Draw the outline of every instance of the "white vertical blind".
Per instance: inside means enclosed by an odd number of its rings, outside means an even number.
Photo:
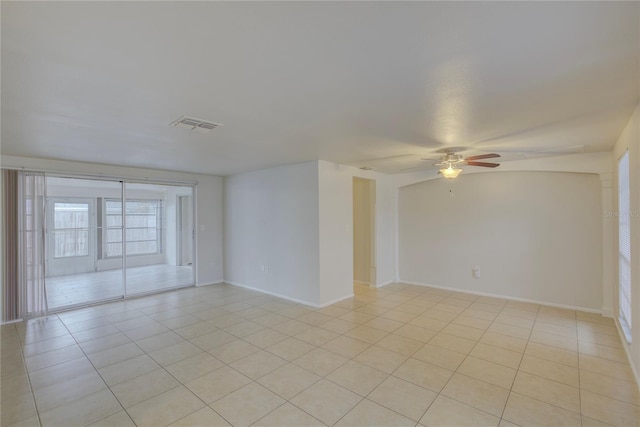
[[[20,249],[20,271],[19,284],[22,297],[21,310],[22,317],[33,317],[46,315],[48,309],[45,284],[45,241],[44,237],[45,227],[45,218],[44,202],[46,197],[45,190],[45,174],[36,172],[22,172],[22,179],[19,217],[20,237],[19,243]]]
[[[631,307],[631,238],[630,219],[631,215],[630,208],[630,188],[629,165],[628,151],[619,159],[618,166],[618,201],[619,245],[619,318],[626,337],[630,343],[631,337],[630,329],[632,316]]]

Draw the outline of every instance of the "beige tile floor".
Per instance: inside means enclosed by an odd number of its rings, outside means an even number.
[[[85,304],[103,300],[120,298],[124,293],[122,269],[110,270],[53,277],[46,277],[47,301],[50,310],[60,310],[74,305]],[[193,266],[175,266],[163,264],[154,265],[138,267],[128,267],[127,272],[127,295],[133,295],[193,284]]]
[[[184,289],[153,296],[66,312],[46,318],[1,327],[1,426],[156,426],[163,425],[186,426],[323,426],[422,426],[561,426],[638,426],[640,422],[640,396],[612,321],[593,314],[394,283],[378,290],[356,285],[355,297],[323,309],[315,309],[228,285]]]

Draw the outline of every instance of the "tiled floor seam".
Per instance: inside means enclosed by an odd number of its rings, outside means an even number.
[[[426,414],[434,403],[438,398],[451,380],[456,373],[459,368],[469,356],[474,347],[479,343],[479,339],[481,339],[482,335],[478,340],[474,346],[460,363],[456,369],[457,370],[451,371],[453,372],[451,376],[449,377],[445,383],[436,394],[435,398],[433,400],[428,406],[422,414],[423,415],[419,418],[418,423],[419,424],[422,419]],[[463,402],[459,402],[458,400],[442,395],[443,396],[449,398],[467,406],[471,406]],[[459,317],[464,311],[457,316],[449,322],[447,323],[451,324],[451,322]],[[437,334],[424,344],[427,345]],[[474,301],[474,302],[477,301],[477,297]],[[438,332],[439,334],[442,330]],[[485,332],[486,334],[486,329]],[[398,369],[397,367],[396,370]],[[474,408],[477,409],[479,408]],[[486,411],[481,411],[484,412]]]
[[[118,402],[122,410],[126,412],[127,416],[133,421],[133,419],[129,413],[127,409],[113,391],[111,387],[104,378],[100,372],[100,371],[94,364],[89,357],[89,356],[78,342],[73,334],[68,328],[66,324],[61,320],[65,327],[76,343],[84,355],[92,366],[96,373],[104,383],[106,388],[110,390],[108,391],[113,395],[114,399]],[[180,385],[172,388],[171,390],[185,385],[183,384],[161,365],[157,370],[161,369],[165,371],[169,375],[177,381]],[[140,356],[140,355],[136,356],[133,356],[129,358],[113,363],[109,365],[106,365],[99,369],[106,368],[113,365],[133,359]],[[170,390],[165,390],[155,395],[150,396],[142,401],[136,403],[136,405],[158,396],[163,393]],[[114,386],[138,377],[144,375],[145,373],[139,375],[135,375],[113,385]],[[133,340],[128,339],[139,348],[144,354],[149,356],[153,361],[153,358]],[[120,332],[125,334],[123,330],[114,325]],[[113,321],[112,323],[107,316],[107,320],[113,325]],[[206,402],[202,402],[205,406],[206,406]],[[101,419],[107,418],[111,415],[108,416]],[[143,316],[148,317],[147,314]],[[130,318],[126,320],[131,320]],[[75,399],[78,400],[80,399]]]
[[[20,353],[25,367],[25,371],[27,378],[29,382],[29,390],[31,394],[36,412],[36,415],[41,426],[42,426],[42,422],[39,409],[38,411],[38,405],[35,397],[35,393],[32,382],[30,373],[28,368],[26,365],[26,358],[24,352],[24,345],[20,339],[16,324],[13,324],[14,331],[18,337],[18,341],[20,348]],[[22,421],[24,420],[19,420],[15,423]]]
[[[523,396],[530,399],[535,400],[544,404],[550,405],[563,410],[571,412],[580,416],[581,420],[581,425],[582,423],[582,411],[578,412],[572,411],[563,407],[558,406],[553,404],[553,403],[546,402],[536,398],[521,394],[512,390],[512,388],[511,388],[509,397],[510,396],[512,392],[513,393]],[[527,347],[531,341],[530,340],[532,332],[533,334],[533,329],[535,326],[535,320],[528,340],[527,341]],[[522,359],[517,369],[517,372],[520,372],[520,366],[522,362]],[[534,375],[543,378],[547,379],[547,378],[539,376],[540,375],[531,374],[529,375]],[[578,387],[578,390],[580,394],[580,387]],[[556,382],[560,383],[559,382],[554,380],[549,380]],[[524,354],[527,354],[523,352],[523,357],[524,359]],[[525,352],[526,352],[526,346],[525,348]],[[515,383],[515,379],[514,377],[514,381]],[[561,383],[559,384],[563,384],[565,383]],[[508,404],[508,400],[507,398],[507,402]],[[506,406],[505,404],[505,408],[506,410]],[[504,412],[503,410],[503,414],[504,416]],[[510,422],[512,421],[506,420]],[[537,314],[536,317],[537,319]],[[556,348],[558,347],[553,347]],[[526,371],[521,371],[524,372]],[[513,383],[512,386],[513,388]]]
[[[300,410],[304,412],[321,422],[323,422],[314,416],[306,411],[302,408],[296,405],[290,400],[292,400],[299,395],[314,385],[326,378],[322,377],[317,380],[308,386],[303,389],[295,395],[288,399],[284,397],[279,395],[285,402],[281,405],[279,407],[287,403],[288,403],[294,406]],[[277,408],[260,418],[260,419],[264,418],[272,412],[276,410]],[[256,381],[255,382],[259,384],[261,384]],[[267,375],[269,374],[265,374],[265,376]],[[273,392],[276,394],[278,393]]]
[[[527,339],[527,344],[526,344],[521,357],[512,382],[507,397],[506,401],[501,414],[500,419],[503,419],[506,408],[509,402],[510,397],[513,392],[513,385],[514,385],[523,360],[526,349],[530,341],[531,336],[533,333],[534,326],[540,311],[540,305],[538,305],[535,318],[533,320],[532,326],[530,330],[529,335]]]
[[[297,406],[292,402],[289,401],[293,399],[304,391],[323,379],[332,383],[339,387],[345,388],[342,385],[338,384],[327,378],[331,373],[340,368],[340,366],[338,366],[330,372],[316,381],[312,384],[310,384],[310,385],[287,401],[298,408],[298,409],[302,410],[306,413],[307,412]],[[348,411],[339,418],[333,425],[339,423],[341,419],[348,415],[351,410],[352,410],[361,403],[374,391],[385,381],[383,380],[372,390],[367,394],[368,395],[363,397],[363,396],[357,393],[354,393],[357,395],[361,397],[361,398],[358,403],[357,403]],[[354,360],[358,355],[362,353],[362,351],[351,358],[346,358],[349,360],[358,363],[360,363]],[[332,332],[337,333],[337,332],[329,330],[329,329],[322,328],[322,324],[318,325],[310,325],[312,326],[319,327],[323,329],[328,330]],[[384,407],[404,417],[406,417],[407,416],[401,414],[394,410],[390,408]],[[333,339],[336,339],[339,337],[345,336],[348,331],[346,332],[338,335],[338,336]],[[369,345],[369,347],[370,347],[376,344],[374,343],[372,344],[367,342],[365,343]],[[384,373],[388,376],[385,379],[393,375]],[[342,357],[344,357],[345,356],[332,352],[333,353],[338,355]],[[404,326],[405,325],[409,323],[406,322],[402,322]],[[356,338],[348,337],[347,338],[357,339],[355,340],[361,341]],[[384,313],[385,313],[391,310],[390,308],[389,310],[385,310]],[[321,346],[316,346],[316,348],[321,348]],[[325,349],[326,351],[330,351],[331,353],[331,350]],[[415,354],[418,350],[417,350],[411,355]],[[375,317],[381,317],[381,315],[379,315]],[[351,329],[354,329],[358,327],[358,326],[355,327]],[[374,370],[376,368],[370,367]],[[415,424],[418,425],[419,421]],[[358,324],[360,326],[364,324]],[[388,336],[391,333],[387,333]],[[295,318],[300,317],[299,315]],[[341,317],[337,317],[335,318],[339,318]],[[413,356],[409,356],[409,358],[411,357]],[[377,342],[381,340],[376,341]],[[397,367],[396,370],[398,369]],[[264,374],[267,375],[269,374]],[[385,405],[380,405],[383,406]]]
[[[485,329],[483,334],[477,339],[473,347],[471,348],[475,348],[482,338],[486,333],[488,330],[488,326],[487,329]],[[411,321],[417,317],[418,316],[414,316],[413,318],[412,316],[412,320],[406,321],[401,321],[402,325],[406,325],[410,323],[410,321]],[[455,319],[460,316],[463,315],[464,311],[460,313],[455,318],[448,322],[446,323],[448,324],[452,324]],[[274,354],[274,356],[281,357],[276,354],[272,353],[269,350],[265,349],[269,346],[260,349],[271,354]],[[365,342],[367,343],[369,349],[372,346],[376,345],[378,341],[377,341],[373,343],[369,342]],[[527,340],[527,345],[528,347],[530,341],[532,330],[533,332],[533,326],[529,334],[529,340]],[[326,328],[322,328],[322,324],[318,325],[316,325],[308,324],[312,327],[318,327],[324,329]],[[521,371],[520,370],[520,367],[522,363],[522,358],[521,356],[520,362],[518,366],[517,372]],[[356,356],[357,357],[359,356],[357,354],[349,358],[346,359],[350,360],[355,360]],[[337,337],[341,336],[345,336],[349,331],[347,331],[345,332],[337,335]],[[242,317],[248,321],[253,321],[252,319],[255,317],[248,318],[243,316]],[[276,330],[270,326],[275,326],[275,324],[273,325],[264,327],[266,328],[264,329],[269,329]],[[284,334],[288,336],[281,341],[283,341],[293,336],[289,334]],[[186,341],[190,342],[190,340],[183,336],[180,337],[184,340],[182,341]],[[294,363],[296,359],[294,359],[290,361],[286,359],[285,360],[290,363]],[[418,350],[416,350],[409,356],[407,357],[412,357]],[[324,343],[323,345],[317,346],[313,346],[316,348],[323,348]],[[469,357],[470,353],[468,353],[463,360],[465,360]],[[86,352],[83,350],[82,349],[82,354],[86,356],[85,357],[87,356]],[[330,315],[334,318],[340,318],[340,316]],[[393,333],[394,332],[384,331],[385,332],[389,335]],[[497,320],[494,318],[490,325],[494,323]],[[71,334],[73,337],[75,342],[77,343],[77,340],[76,340],[74,335],[72,334]],[[358,323],[356,327],[357,327],[363,324],[364,323]],[[172,331],[175,332],[175,329],[171,328],[168,328]],[[93,369],[97,371],[97,369],[95,369],[95,364],[94,366],[92,362]],[[382,316],[379,315],[378,316],[374,316],[374,318],[378,318]],[[326,376],[330,375],[330,373],[328,373],[324,376],[326,380]],[[257,379],[252,381],[256,383],[259,379],[259,378]],[[143,354],[148,354],[147,352],[143,350]],[[511,390],[513,387],[513,380],[511,384]],[[277,311],[272,311],[268,310],[273,313],[277,313]],[[136,341],[132,340],[131,341],[137,345]],[[205,350],[203,348],[199,347],[197,347],[201,350]],[[609,398],[617,400],[615,398],[607,396]],[[427,412],[429,408],[428,407],[425,411],[425,413]],[[297,357],[302,357],[305,353],[299,356]],[[227,366],[229,365],[223,362],[222,363]],[[503,311],[505,307],[504,304],[502,309]],[[457,372],[459,370],[457,369],[453,372]],[[310,385],[307,387],[311,387],[314,383]],[[527,349],[526,345],[525,348],[524,352],[526,352],[526,347]],[[579,385],[578,389],[581,390],[581,388]],[[393,409],[387,408],[394,412]],[[292,317],[292,319],[295,319],[297,317]],[[332,351],[330,350],[324,349],[326,350],[324,351]],[[422,342],[423,346],[426,343]],[[372,391],[367,395],[368,396],[370,395]],[[435,396],[439,396],[440,393],[439,393]],[[181,384],[184,385],[181,382],[177,381]],[[582,408],[580,406],[580,413]],[[221,329],[217,328],[220,330],[224,330],[225,329]],[[362,402],[363,398],[359,401]],[[118,328],[118,330],[122,331],[122,330]],[[332,330],[330,329],[326,329],[330,331]],[[607,360],[608,362],[608,359],[604,359],[602,360]],[[167,370],[163,367],[163,368],[165,371]],[[504,413],[504,407],[503,409],[503,415]],[[540,309],[541,308],[538,308],[538,312]],[[389,375],[390,374],[387,374],[387,378]],[[553,334],[553,332],[549,332],[552,334]],[[242,340],[242,338],[239,338],[238,336],[238,338]],[[268,373],[263,375],[268,375]],[[379,383],[377,387],[376,385],[376,389],[379,385]],[[67,326],[65,323],[65,327]],[[310,350],[308,351],[312,351],[314,350]],[[579,354],[579,350],[577,353]],[[134,356],[132,357],[136,357],[138,356]],[[302,392],[298,392],[298,394],[300,393]],[[469,306],[465,307],[468,308]],[[299,317],[300,315],[296,316]],[[331,331],[334,332],[335,334],[335,331]],[[111,388],[110,386],[107,387]],[[263,417],[266,416],[265,414]],[[386,312],[390,310],[385,311]],[[256,323],[260,324],[257,322],[256,322]],[[274,345],[278,343],[273,344]],[[140,348],[139,345],[138,348]],[[52,365],[55,366],[55,365],[56,364]],[[395,371],[396,370],[392,371],[395,372]],[[171,373],[168,374],[171,375]],[[509,390],[510,392],[512,391],[510,390]],[[220,304],[223,305],[225,304]],[[535,326],[535,321],[534,324]],[[431,340],[427,341],[428,342]],[[596,357],[598,356],[593,356]],[[339,368],[334,368],[337,369]],[[578,369],[580,370],[579,367]],[[321,380],[316,380],[319,381]],[[478,380],[481,381],[483,380]],[[482,381],[485,382],[487,381]],[[601,393],[596,393],[599,394]],[[536,400],[538,399],[533,399]],[[262,326],[264,326],[263,324]],[[351,338],[350,336],[349,338]],[[553,345],[552,347],[554,347]],[[209,354],[211,354],[210,352]],[[522,354],[524,354],[523,352]],[[343,355],[342,357],[344,357]],[[127,360],[129,360],[128,358]],[[61,361],[60,363],[62,363]],[[116,363],[118,363],[117,361]],[[109,366],[111,366],[110,364]],[[367,366],[369,366],[368,364]],[[462,373],[461,375],[463,375]],[[260,378],[262,378],[261,376]],[[491,384],[490,382],[489,384]],[[384,406],[383,404],[382,406]],[[353,409],[352,407],[351,409]],[[366,307],[366,304],[365,305]],[[424,314],[424,311],[423,312]],[[68,328],[67,329],[68,331]],[[125,334],[126,336],[126,333]],[[459,366],[458,367],[459,369]],[[579,384],[580,386],[580,383]],[[446,384],[445,385],[446,387]],[[375,388],[374,389],[375,391]],[[39,416],[39,413],[38,414]],[[423,415],[424,417],[424,414]]]
[[[206,407],[208,407],[221,417],[227,422],[231,425],[233,425],[230,420],[227,420],[223,415],[216,411],[215,410],[211,405],[217,401],[224,398],[226,396],[223,396],[213,401],[208,404],[204,401],[203,402],[202,398],[195,393],[184,383],[183,383],[169,372],[163,367],[161,367],[179,383],[181,384],[179,385],[184,387],[197,397]],[[231,366],[227,363],[217,358],[215,360],[219,360],[224,366],[233,370],[241,375],[246,376],[245,374],[237,370]],[[271,411],[259,419],[261,419],[265,417],[286,403],[291,403],[292,405],[294,404],[290,402],[290,399],[286,399],[282,396],[279,396],[284,399],[285,402],[280,405],[276,408],[275,408]],[[193,343],[192,344],[194,345],[204,352],[210,355],[215,358],[216,357],[209,352],[214,348],[224,345],[225,344],[222,344],[218,346],[216,346],[209,350],[205,350],[204,348],[200,347]],[[271,372],[266,373],[260,377],[253,379],[248,377],[251,381],[252,382],[248,384],[255,383],[261,385],[258,381],[260,379],[274,371],[269,371]],[[311,384],[307,387],[299,392],[296,396],[319,381],[323,379],[323,378],[318,379],[318,380]],[[237,339],[244,341],[242,342],[248,342],[246,341],[245,341],[241,338],[234,335]],[[214,372],[220,369],[222,369],[222,367],[221,367],[211,372]],[[306,413],[303,409],[296,406],[298,409],[302,410]],[[219,329],[220,331],[224,331],[224,329]],[[239,389],[235,390],[234,391],[240,390],[241,386]],[[155,396],[148,398],[150,399],[154,397],[156,397]],[[232,392],[228,393],[230,394],[234,392],[232,390]],[[201,409],[197,409],[199,410],[193,411],[196,412]],[[185,340],[190,342],[189,340],[185,339]],[[241,358],[237,360],[240,360],[244,358]],[[260,350],[267,351],[263,349],[262,349]],[[291,364],[292,362],[287,361]],[[142,403],[141,401],[137,404]],[[280,356],[274,355],[275,356],[279,357]],[[146,351],[145,354],[147,354]],[[192,414],[187,415],[188,416]],[[184,418],[187,416],[183,417]]]
[[[76,338],[69,329],[67,324],[61,319],[56,314],[56,317],[60,320],[84,355],[84,356],[91,365],[96,373],[100,378],[103,382],[105,386],[109,391],[120,406],[122,410],[126,413],[133,423],[133,420],[122,403],[120,401],[97,368],[91,360],[88,355],[85,351],[80,345]],[[110,414],[100,419],[95,421],[96,422],[100,421],[111,416],[115,414]],[[79,398],[74,400],[74,402],[83,398],[87,396],[80,396]],[[111,323],[109,324],[113,324],[108,318],[106,319]],[[64,404],[56,407],[56,408],[65,405]],[[43,425],[40,419],[40,425]],[[102,391],[102,390],[95,392],[98,393]],[[116,329],[121,330],[117,327],[116,325]],[[73,402],[68,402],[67,405]],[[55,409],[54,407],[49,410]],[[143,351],[142,349],[139,350]],[[35,401],[35,394],[34,399]]]
[[[29,387],[34,404],[35,409],[36,411],[36,415],[41,426],[42,426],[41,412],[38,408],[38,400],[37,402],[35,391],[32,384],[31,375],[30,369],[26,365],[26,359],[24,352],[24,345],[19,338],[19,343],[22,357],[25,365],[25,369],[29,383]],[[17,326],[15,326],[17,335],[19,335],[17,330]],[[55,317],[59,319],[57,315]],[[65,327],[66,330],[66,324]],[[68,328],[67,331],[68,333]],[[64,362],[59,362],[62,363]],[[51,365],[54,366],[56,365]]]

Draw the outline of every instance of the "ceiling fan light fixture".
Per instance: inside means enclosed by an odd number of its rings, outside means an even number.
[[[443,176],[444,178],[449,179],[455,179],[462,171],[462,169],[455,167],[453,167],[450,163],[448,167],[449,168],[444,168],[439,171]]]

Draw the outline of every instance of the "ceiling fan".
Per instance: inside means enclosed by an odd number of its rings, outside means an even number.
[[[494,168],[499,166],[499,163],[476,161],[479,160],[502,157],[499,154],[493,153],[471,156],[466,158],[456,152],[466,149],[462,147],[448,147],[437,151],[437,153],[445,154],[433,166],[442,166],[439,172],[444,178],[453,179],[457,177],[463,170],[457,166],[464,164],[471,166]],[[425,160],[434,160],[432,159],[422,159]]]

